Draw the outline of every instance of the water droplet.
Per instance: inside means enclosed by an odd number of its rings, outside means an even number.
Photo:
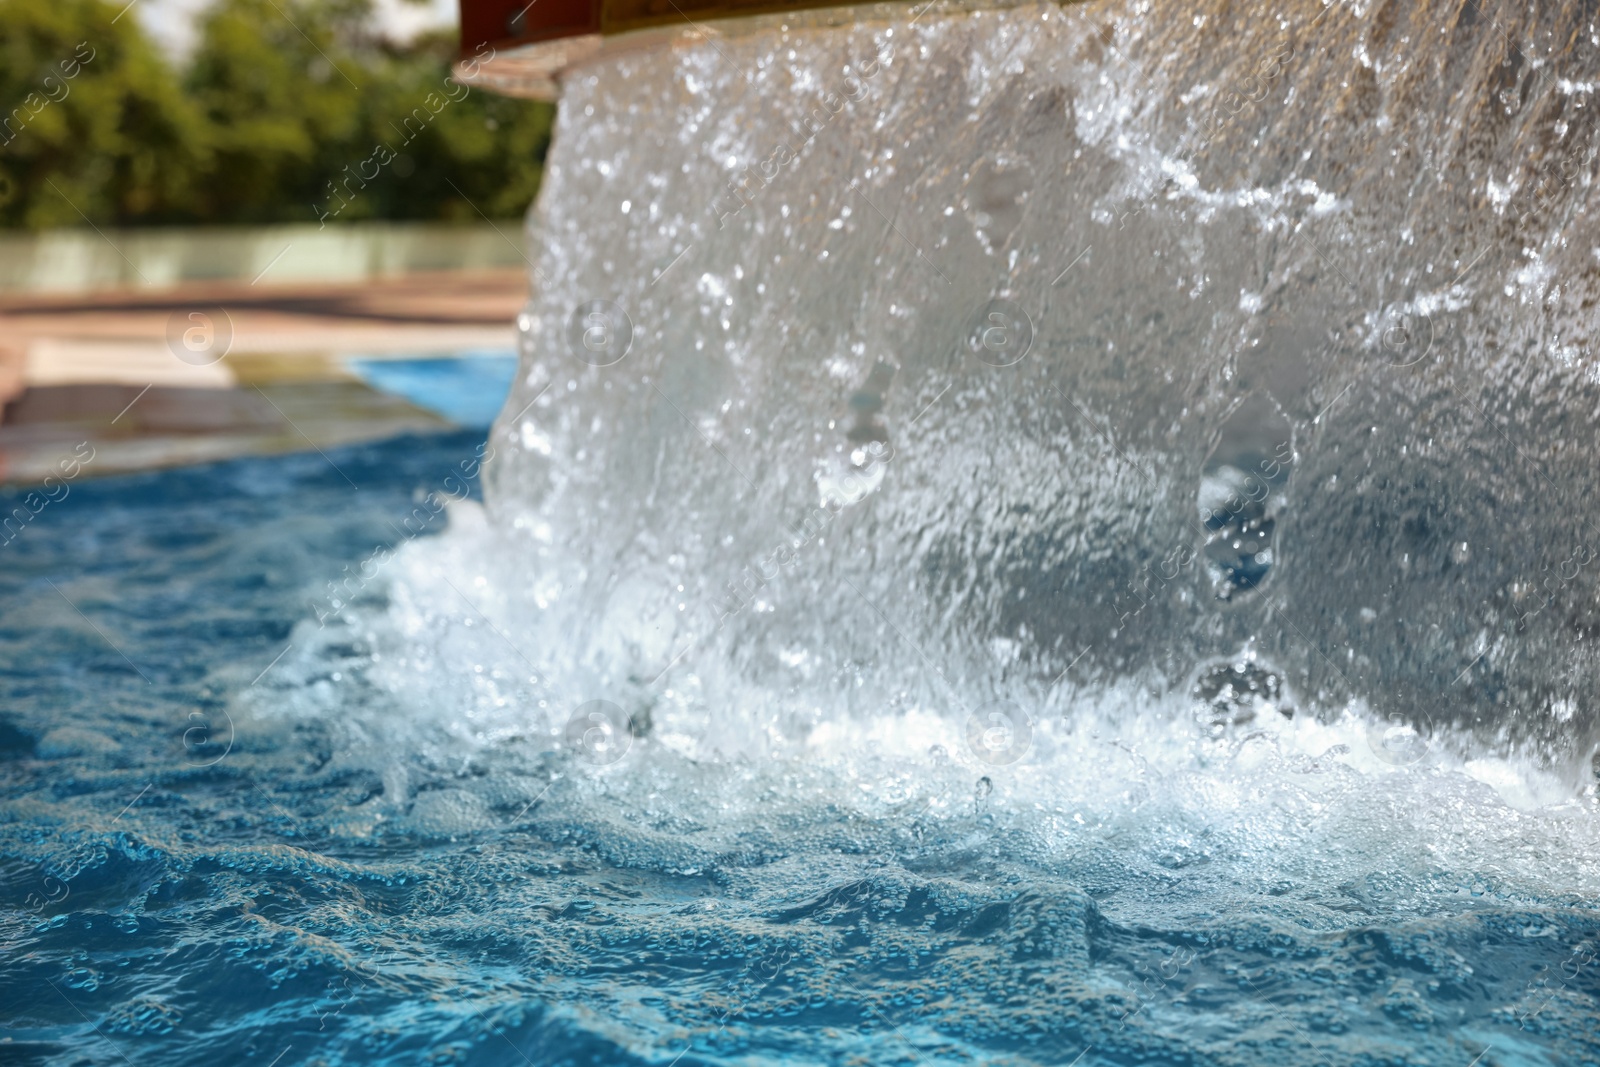
[[[1368,747],[1382,761],[1399,766],[1415,764],[1424,758],[1430,750],[1429,725],[1426,719],[1419,716],[1408,717],[1395,713],[1389,713],[1370,725],[1367,732]]]
[[[1224,424],[1217,443],[1203,468],[1198,496],[1199,513],[1207,535],[1203,549],[1212,592],[1218,600],[1231,601],[1260,587],[1277,561],[1278,517],[1293,460],[1290,425],[1272,399],[1258,394],[1241,403]]]
[[[576,709],[567,723],[564,733],[567,743],[581,760],[595,766],[604,766],[617,762],[629,751],[635,732],[634,724],[621,707],[610,701],[599,699],[589,701]]]
[[[1293,718],[1293,708],[1286,706],[1283,681],[1278,673],[1257,662],[1253,653],[1248,652],[1236,661],[1217,664],[1203,670],[1191,690],[1191,696],[1196,702],[1194,710],[1197,721],[1214,737],[1222,736],[1232,728],[1247,725],[1275,710],[1286,718]]]
[[[985,705],[970,715],[966,726],[967,746],[977,758],[986,763],[999,766],[1012,764],[1021,759],[1030,750],[1033,733],[1033,723],[1030,716],[1016,703],[1005,700],[997,700]]]
[[[997,160],[981,163],[968,181],[962,205],[974,227],[976,235],[988,254],[995,255],[1021,223],[1025,204],[1032,184],[1032,175],[1026,165],[1019,162]]]

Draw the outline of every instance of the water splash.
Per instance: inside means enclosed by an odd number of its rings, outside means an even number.
[[[541,280],[522,318],[520,379],[491,436],[485,504],[451,503],[449,535],[408,540],[338,613],[249,644],[221,609],[209,630],[233,643],[180,665],[206,678],[205,729],[74,689],[78,724],[60,727],[53,689],[4,743],[28,776],[1,828],[7,878],[34,895],[5,978],[28,998],[51,978],[160,1063],[255,1059],[326,1025],[332,1062],[498,1061],[505,1041],[536,1062],[972,1061],[1495,1064],[1594,1061],[1597,861],[1591,511],[1596,376],[1583,340],[1600,268],[1587,210],[1595,33],[1578,11],[1310,4],[1301,12],[1130,3],[877,16],[826,30],[795,19],[598,62],[571,77],[531,237]],[[166,591],[208,562],[129,549],[104,580],[138,608],[114,632],[141,663],[172,647]],[[130,530],[205,528],[221,494],[190,488],[156,504],[107,506],[107,545],[142,545]],[[288,544],[338,517],[327,511],[229,526],[209,565]],[[191,971],[271,1008],[241,1027],[186,988]],[[63,1051],[91,1033],[64,1005],[26,1000]],[[63,620],[17,662],[54,664],[54,641],[99,642],[56,604]],[[235,590],[249,619],[284,595],[265,564]],[[363,485],[425,457],[407,445],[350,471]],[[240,500],[294,480],[284,459],[252,467]],[[82,957],[83,924],[117,939],[102,962]],[[24,615],[54,594],[13,589]]]
[[[1599,261],[1586,242],[1594,48],[1556,48],[1587,33],[1568,10],[1457,18],[1451,9],[1312,5],[1265,20],[1213,6],[1165,15],[1134,6],[1035,6],[920,17],[901,12],[825,29],[777,17],[721,39],[594,63],[570,77],[545,191],[529,225],[542,279],[524,315],[523,374],[498,426],[489,498],[509,624],[551,646],[574,633],[590,676],[676,679],[711,704],[766,707],[775,722],[813,724],[820,709],[937,705],[956,720],[996,698],[1048,715],[1128,676],[1181,700],[1193,671],[1251,642],[1314,714],[1337,718],[1351,702],[1506,755],[1517,751],[1583,782],[1596,737],[1591,509],[1586,494],[1600,381],[1580,337]],[[848,504],[730,619],[726,586],[770,557],[872,440],[893,445],[871,495]],[[595,299],[615,301],[633,330],[628,358],[597,369],[563,343],[564,323]],[[639,121],[668,99],[670,121]]]

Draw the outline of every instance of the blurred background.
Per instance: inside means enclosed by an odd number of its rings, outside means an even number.
[[[554,112],[548,104],[489,95],[449,80],[457,45],[457,10],[449,0],[0,0],[0,483],[41,480],[80,441],[95,451],[86,475],[349,442],[409,431],[488,423],[514,374],[513,320],[526,294],[528,271],[520,220],[538,189]]]

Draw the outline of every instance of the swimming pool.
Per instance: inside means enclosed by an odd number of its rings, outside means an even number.
[[[911,707],[819,726],[800,744],[750,753],[752,710],[723,709],[724,725],[660,710],[651,732],[571,733],[556,651],[518,641],[487,582],[480,505],[462,489],[485,444],[463,433],[86,483],[9,547],[4,577],[4,938],[5,1062],[24,1063],[965,1063],[1471,1063],[1581,1064],[1598,1058],[1596,1008],[1595,820],[1584,802],[1520,811],[1463,770],[1429,763],[1373,773],[1340,758],[1362,739],[1322,725],[1213,736],[1157,717],[1039,726],[1028,760],[986,766],[972,758],[960,725]]]
[[[4,862],[3,1057],[40,1064],[571,1064],[1600,1065],[1600,834],[1593,758],[1600,738],[1594,479],[1600,378],[1585,343],[1600,287],[1587,221],[1599,62],[1583,12],[1319,6],[1273,13],[1126,3],[871,11],[851,23],[774,18],[715,40],[602,55],[569,79],[530,238],[537,259],[508,400],[489,429],[71,485],[0,550],[0,859]],[[413,395],[448,399],[425,367]]]

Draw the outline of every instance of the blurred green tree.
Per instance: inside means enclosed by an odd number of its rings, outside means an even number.
[[[193,213],[204,221],[257,223],[309,217],[309,206],[320,175],[356,140],[362,126],[362,83],[372,81],[349,43],[349,34],[339,34],[343,10],[328,3],[311,4],[272,0],[221,0],[202,20],[199,43],[183,82],[188,95],[203,113],[212,150],[210,174]]]
[[[202,19],[198,45],[184,72],[174,72],[143,36],[135,20],[106,0],[0,0],[0,107],[14,100],[12,112],[0,114],[0,226],[36,229],[55,225],[222,224],[319,221],[328,225],[362,218],[464,220],[516,217],[536,194],[554,115],[549,105],[492,96],[449,81],[454,35],[436,34],[400,46],[371,33],[370,0],[219,0]]]
[[[130,18],[119,18],[117,8],[100,0],[0,0],[0,121],[0,225],[33,228],[94,223],[169,222],[189,217],[192,193],[209,163],[201,115],[179,90],[164,62]]]
[[[352,207],[385,218],[437,217],[462,221],[477,219],[479,211],[493,219],[520,215],[537,192],[554,115],[551,107],[498,96],[449,82],[448,75],[456,44],[453,34],[441,34],[416,40],[404,51],[389,54],[385,77],[377,82],[367,108],[366,151],[339,163],[339,176],[347,163],[353,172],[370,154],[395,156]]]

